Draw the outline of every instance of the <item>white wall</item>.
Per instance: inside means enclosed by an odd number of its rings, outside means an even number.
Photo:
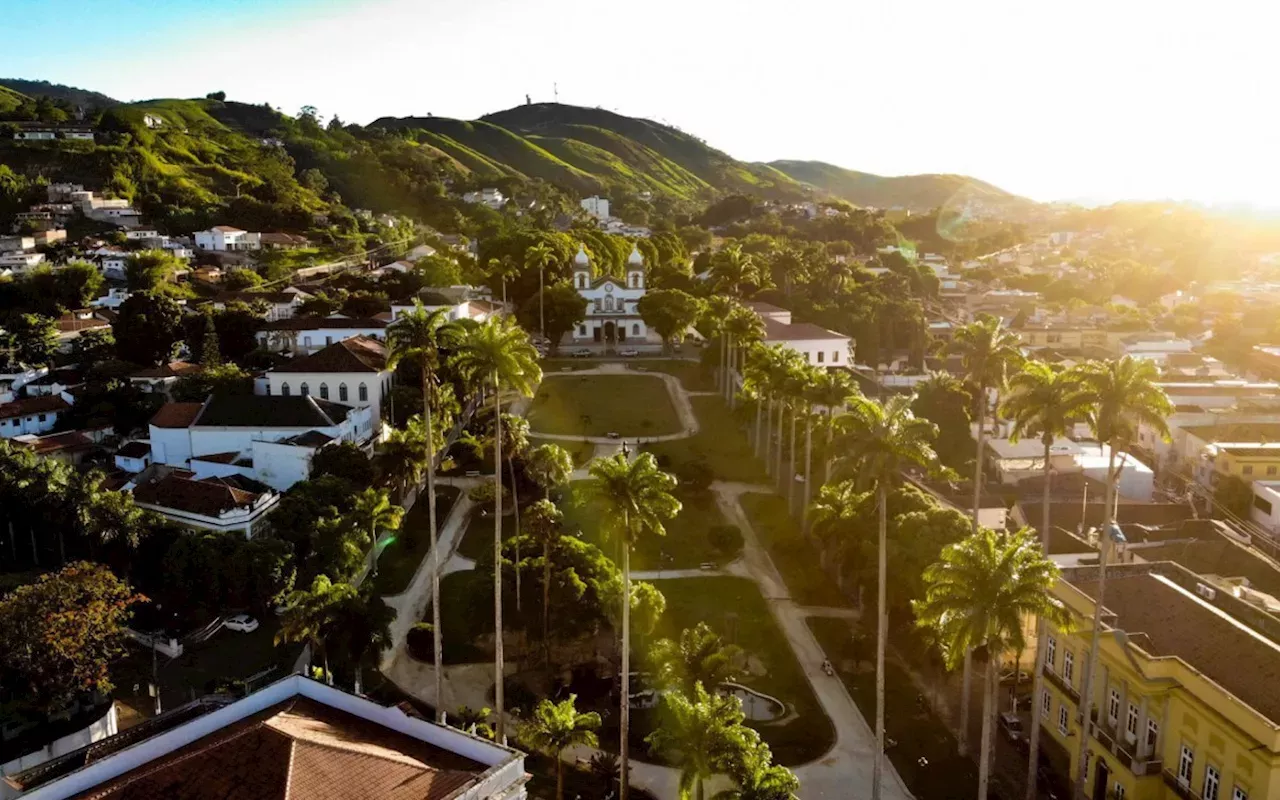
[[[768,345],[781,344],[800,353],[809,363],[825,367],[836,366],[846,367],[851,366],[853,360],[850,353],[850,340],[846,338],[834,338],[832,339],[809,339],[793,341],[775,340],[766,341]]]
[[[253,442],[252,454],[254,465],[255,478],[279,491],[285,491],[298,482],[307,479],[310,475],[311,466],[315,449],[261,441]]]
[[[385,327],[369,328],[354,328],[330,328],[309,330],[271,331],[259,331],[256,336],[260,345],[274,352],[290,350],[298,354],[310,354],[318,351],[331,344],[360,335],[383,340],[386,334]]]
[[[190,433],[188,428],[162,428],[153,425],[149,426],[149,437],[151,444],[153,462],[173,466],[186,467],[192,454]],[[202,451],[206,454],[219,451]]]
[[[55,410],[41,413],[27,415],[0,420],[0,438],[9,438],[26,434],[42,434],[50,432],[56,426],[59,413]]]
[[[1250,513],[1252,521],[1271,531],[1280,531],[1280,481],[1255,481],[1251,484],[1254,495]]]
[[[329,373],[271,372],[266,375],[266,388],[262,391],[254,390],[258,394],[282,395],[283,384],[287,383],[293,396],[301,396],[301,385],[306,382],[311,396],[346,405],[371,408],[373,420],[383,420],[382,407],[390,385],[390,372],[372,373]],[[367,400],[360,400],[359,388],[362,383],[367,386]],[[326,386],[328,390],[327,398],[322,394],[321,386]],[[345,399],[341,393],[341,387],[345,384],[347,391]]]
[[[106,713],[99,719],[82,729],[57,739],[40,749],[4,763],[0,765],[0,778],[26,770],[114,735],[118,732],[118,719],[115,705],[113,702]],[[0,800],[7,800],[18,797],[20,793],[0,779]]]

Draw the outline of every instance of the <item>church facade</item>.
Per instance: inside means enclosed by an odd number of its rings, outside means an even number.
[[[625,273],[622,279],[611,277],[592,278],[591,260],[581,246],[575,258],[572,276],[573,286],[587,302],[586,317],[572,332],[573,343],[596,342],[614,344],[631,343],[642,344],[651,342],[649,331],[637,308],[638,302],[646,293],[644,258],[635,247],[627,260]]]

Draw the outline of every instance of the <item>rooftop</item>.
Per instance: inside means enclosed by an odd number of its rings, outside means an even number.
[[[1255,550],[1220,536],[1215,539],[1198,539],[1190,541],[1173,542],[1144,548],[1136,553],[1148,561],[1174,561],[1194,573],[1206,576],[1216,576],[1225,580],[1243,579],[1249,588],[1280,598],[1280,565]]]
[[[766,342],[780,342],[810,340],[849,340],[848,336],[828,330],[812,323],[800,322],[787,325],[767,317],[762,317]]]
[[[141,440],[127,442],[116,451],[116,455],[125,458],[142,458],[151,454],[151,447],[149,442]]]
[[[199,414],[203,407],[203,403],[193,402],[170,402],[161,407],[150,421],[150,425],[161,428],[184,428],[189,427]]]
[[[310,355],[297,358],[272,370],[273,372],[296,373],[377,373],[387,369],[388,352],[385,346],[378,340],[365,336],[354,336],[330,345]]]
[[[1280,456],[1280,442],[1226,442],[1211,444],[1208,449],[1213,448],[1220,452],[1243,458],[1256,458]]]
[[[130,379],[162,379],[175,378],[198,372],[202,367],[198,364],[178,360],[169,362],[161,366],[148,368],[136,371],[130,374]]]
[[[95,443],[86,435],[78,431],[68,431],[68,432],[39,436],[30,435],[14,437],[11,441],[18,445],[28,448],[38,455],[42,455],[57,452],[86,450],[95,447]]]
[[[292,331],[338,329],[382,329],[387,327],[387,322],[373,318],[356,318],[337,316],[322,317],[314,316],[281,319],[266,323],[259,328],[263,331]]]
[[[190,424],[201,427],[301,428],[327,428],[340,424],[351,411],[352,407],[316,398],[312,396],[214,395],[205,404],[203,410]]]
[[[64,411],[72,407],[61,396],[52,395],[18,399],[8,403],[0,404],[0,419],[5,419],[41,413],[54,413]]]
[[[239,508],[252,508],[261,495],[230,486],[216,478],[197,480],[171,473],[159,479],[139,485],[133,491],[134,498],[138,503],[167,508],[208,517],[216,517],[224,512]]]
[[[1125,631],[1133,644],[1154,657],[1176,657],[1272,721],[1280,721],[1280,694],[1274,687],[1280,684],[1280,647],[1221,610],[1210,605],[1164,576],[1148,572],[1117,573],[1107,579],[1105,608],[1116,615],[1109,626]],[[1067,580],[1089,598],[1096,597],[1098,582],[1068,575]],[[1080,571],[1080,575],[1092,575],[1092,571]]]

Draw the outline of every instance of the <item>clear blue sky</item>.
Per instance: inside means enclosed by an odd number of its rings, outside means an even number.
[[[880,174],[963,172],[1037,199],[1168,198],[1280,208],[1280,116],[1274,96],[1278,68],[1273,37],[1280,21],[1278,3],[1118,0],[933,2],[850,0],[648,0],[636,4],[606,0],[253,0],[2,0],[0,75],[64,82],[128,100],[225,92],[234,100],[266,102],[292,113],[304,104],[361,124],[383,115],[434,115],[471,118],[523,102],[551,100],[557,82],[561,102],[598,106],[674,124],[741,159],[815,159]]]

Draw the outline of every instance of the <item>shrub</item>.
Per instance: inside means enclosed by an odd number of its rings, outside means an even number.
[[[717,525],[708,530],[708,539],[712,547],[724,556],[734,555],[742,549],[744,542],[742,532],[734,525]]]
[[[433,659],[434,638],[434,628],[430,623],[419,622],[412,627],[406,636],[406,644],[411,656],[417,660],[430,663]]]

